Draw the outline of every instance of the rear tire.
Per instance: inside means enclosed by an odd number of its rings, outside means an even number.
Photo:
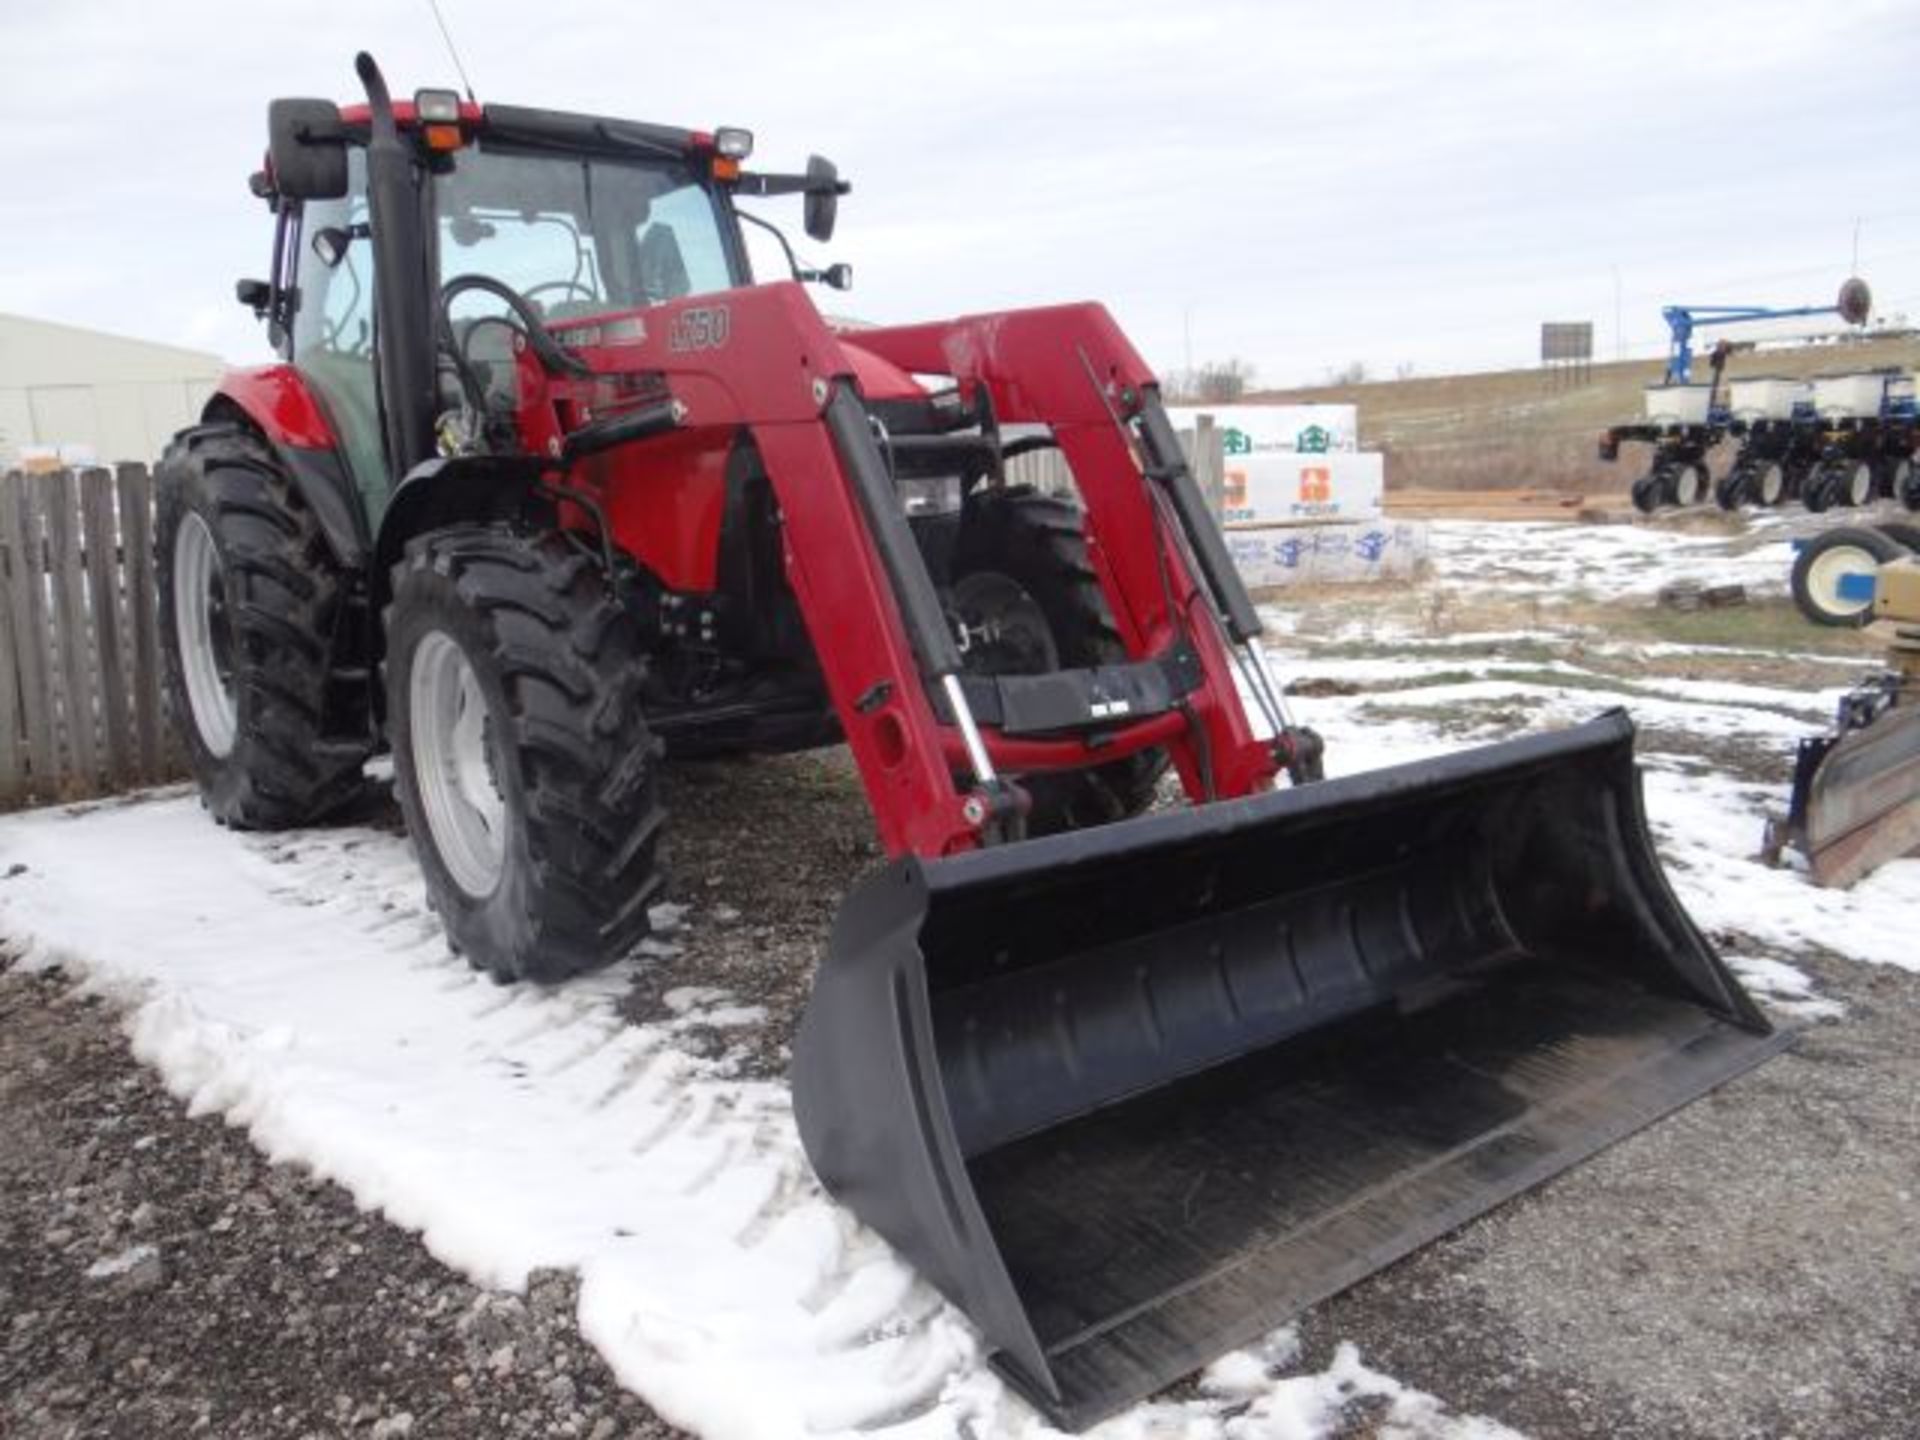
[[[956,595],[968,578],[996,574],[1013,582],[1030,597],[1044,617],[1060,669],[1126,662],[1128,656],[1089,558],[1083,512],[1077,504],[1020,487],[978,492],[966,505],[953,562]],[[1030,835],[1057,833],[1130,817],[1146,810],[1169,760],[1165,750],[1155,748],[1086,770],[1033,773],[1021,781],[1034,802],[1027,823]]]
[[[1807,544],[1797,555],[1791,574],[1791,590],[1797,608],[1811,623],[1838,628],[1860,627],[1871,619],[1871,604],[1841,598],[1838,589],[1841,576],[1873,572],[1881,563],[1901,557],[1904,547],[1880,531],[1858,527],[1840,526],[1826,531]]]
[[[397,792],[436,909],[454,948],[499,980],[560,981],[621,957],[648,931],[648,906],[664,885],[657,846],[665,815],[657,795],[657,744],[640,710],[647,665],[637,625],[615,599],[595,563],[557,534],[525,535],[505,526],[462,525],[413,539],[396,571],[388,622],[387,689]]]
[[[372,737],[328,735],[325,722],[331,644],[346,601],[347,584],[314,517],[268,443],[237,425],[208,425],[185,432],[172,443],[156,470],[156,565],[160,605],[159,637],[168,699],[204,801],[216,821],[242,829],[280,829],[310,824],[358,795]]]

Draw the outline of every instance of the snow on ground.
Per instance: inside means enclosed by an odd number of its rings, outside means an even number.
[[[1633,525],[1569,525],[1557,523],[1511,523],[1495,525],[1465,521],[1433,521],[1430,526],[1430,555],[1434,572],[1455,584],[1496,583],[1509,592],[1561,592],[1585,587],[1601,598],[1649,596],[1672,581],[1689,580],[1705,585],[1742,584],[1755,596],[1783,593],[1793,558],[1791,542],[1779,524],[1756,523],[1758,535],[1736,549],[1723,534],[1681,532],[1661,527]]]
[[[422,1238],[437,1257],[483,1283],[516,1288],[535,1267],[578,1268],[582,1329],[622,1379],[670,1421],[708,1437],[1037,1437],[1052,1432],[989,1371],[973,1328],[817,1187],[801,1153],[784,1085],[742,1080],[676,1041],[681,1030],[751,1023],[758,1017],[715,989],[685,989],[670,995],[671,1023],[632,1027],[614,1009],[631,978],[625,966],[557,988],[496,987],[447,951],[402,839],[359,827],[247,837],[212,826],[192,796],[173,791],[143,800],[13,816],[0,824],[0,930],[33,964],[62,965],[128,1005],[134,1048],[196,1112],[224,1114],[273,1159],[303,1163]],[[1188,1400],[1143,1405],[1098,1430],[1104,1440],[1325,1434],[1345,1398],[1378,1397],[1410,1436],[1477,1438],[1501,1433],[1488,1422],[1461,1420],[1343,1352],[1324,1374],[1285,1373],[1275,1341],[1228,1364],[1237,1380]]]
[[[447,951],[403,840],[370,828],[245,837],[213,827],[191,795],[173,791],[133,802],[21,815],[0,822],[0,932],[33,963],[65,966],[126,1003],[135,1048],[197,1112],[225,1114],[273,1158],[303,1163],[423,1238],[437,1256],[483,1283],[516,1287],[534,1267],[574,1267],[582,1274],[581,1325],[621,1378],[670,1421],[706,1436],[1036,1437],[1050,1432],[988,1370],[972,1327],[818,1188],[801,1154],[784,1084],[745,1080],[683,1038],[759,1021],[718,989],[676,990],[668,1022],[633,1027],[616,1014],[628,967],[552,989],[495,987]],[[1764,814],[1785,797],[1656,748],[1647,753],[1647,807],[1677,892],[1705,929],[1739,939],[1730,960],[1769,1003],[1805,1019],[1834,1013],[1791,960],[1809,944],[1865,961],[1920,969],[1908,937],[1920,895],[1920,860],[1898,861],[1849,892],[1818,891],[1798,872],[1755,862]],[[1785,745],[1831,707],[1827,696],[1660,678],[1629,695],[1576,665],[1450,660],[1446,643],[1401,645],[1417,655],[1346,660],[1281,633],[1276,668],[1408,688],[1296,700],[1299,717],[1323,729],[1335,774],[1425,758],[1489,737],[1442,724],[1463,707],[1521,700],[1528,729],[1570,723],[1619,702],[1659,729]],[[1509,1433],[1374,1372],[1347,1346],[1324,1372],[1300,1374],[1289,1330],[1211,1366],[1192,1398],[1142,1405],[1098,1431],[1107,1440],[1328,1435],[1347,1400],[1372,1396],[1394,1435],[1480,1440]],[[1485,566],[1484,583],[1561,583],[1569,553],[1596,567],[1633,562],[1635,585],[1732,574],[1751,586],[1784,572],[1779,555],[1727,556],[1723,543],[1627,528],[1445,524],[1438,563]],[[670,942],[678,911],[655,912]]]

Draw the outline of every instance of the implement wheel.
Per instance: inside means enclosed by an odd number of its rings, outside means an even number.
[[[1077,504],[1020,487],[978,492],[966,504],[955,553],[949,606],[957,626],[967,635],[966,667],[975,674],[1030,674],[1124,662],[1128,657],[1088,556],[1083,513]],[[1034,801],[1027,828],[1033,836],[1076,829],[1137,815],[1147,807],[1168,761],[1164,750],[1155,748],[1089,769],[1036,773],[1021,780]]]
[[[1671,472],[1667,484],[1667,493],[1673,504],[1682,508],[1693,508],[1704,502],[1710,492],[1710,475],[1707,465],[1699,460],[1679,463]]]
[[[1730,512],[1738,510],[1745,503],[1752,492],[1752,467],[1746,462],[1741,462],[1728,471],[1717,483],[1714,490],[1715,502],[1721,510]]]
[[[656,847],[665,815],[657,794],[656,745],[639,706],[647,667],[636,624],[615,599],[595,563],[556,533],[527,535],[503,526],[464,525],[431,532],[412,541],[395,573],[386,673],[397,791],[433,902],[454,948],[499,980],[559,981],[625,955],[648,930],[648,906],[663,885]]]
[[[1877,479],[1873,463],[1863,459],[1843,461],[1839,467],[1838,500],[1849,507],[1863,507],[1871,504],[1877,492]]]
[[[1841,596],[1841,584],[1844,576],[1873,574],[1881,563],[1901,557],[1905,550],[1897,541],[1877,530],[1843,526],[1825,531],[1800,550],[1791,573],[1791,590],[1796,606],[1810,622],[1840,628],[1864,626],[1871,617],[1871,602]]]
[[[1841,484],[1841,477],[1834,465],[1822,463],[1816,466],[1809,472],[1803,487],[1802,498],[1805,508],[1814,513],[1823,513],[1830,509],[1838,500]]]
[[[1789,496],[1789,479],[1785,468],[1779,460],[1760,460],[1753,466],[1746,492],[1763,507],[1774,508],[1783,503]]]
[[[157,469],[156,559],[160,599],[159,638],[169,702],[205,804],[218,822],[245,829],[278,829],[311,823],[359,794],[370,735],[329,735],[326,720],[330,643],[345,603],[346,579],[334,562],[318,525],[269,444],[236,425],[197,427],[174,441]]]

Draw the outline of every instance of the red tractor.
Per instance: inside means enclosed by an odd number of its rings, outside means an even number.
[[[1186,464],[1151,371],[1097,304],[841,333],[822,321],[800,280],[845,284],[845,269],[754,283],[737,200],[798,194],[813,238],[828,239],[845,184],[818,158],[799,176],[748,172],[752,137],[489,104],[434,90],[397,103],[363,54],[364,104],[276,100],[256,191],[276,216],[271,275],[238,291],[267,323],[280,363],[233,373],[161,464],[158,543],[169,681],[214,818],[251,829],[312,823],[358,792],[366,759],[390,748],[400,805],[451,944],[499,978],[557,981],[633,950],[662,885],[661,757],[848,745],[891,861],[847,901],[795,1047],[795,1112],[820,1178],[974,1316],[1010,1379],[1061,1424],[1087,1424],[1763,1057],[1778,1042],[1665,889],[1646,837],[1624,716],[1420,766],[1318,784],[1318,738],[1291,722],[1258,640],[1261,625]],[[1063,452],[1076,499],[1008,484],[1007,461],[1037,445]],[[1189,804],[1144,816],[1170,766]]]

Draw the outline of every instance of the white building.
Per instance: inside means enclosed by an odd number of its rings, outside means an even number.
[[[109,464],[123,460],[154,461],[174,431],[196,420],[225,363],[212,354],[0,312],[0,467],[18,464],[23,457],[58,453],[70,460]]]

